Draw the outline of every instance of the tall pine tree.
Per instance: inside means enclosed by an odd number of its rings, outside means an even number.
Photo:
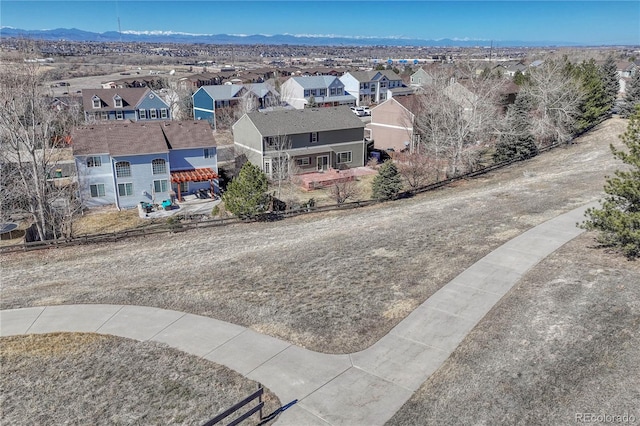
[[[611,107],[604,84],[601,69],[596,66],[595,62],[592,58],[591,60],[582,62],[578,67],[574,68],[574,74],[580,83],[583,91],[584,95],[580,108],[580,115],[577,121],[577,128],[578,132],[584,131],[596,124],[610,111]]]
[[[618,95],[620,88],[619,79],[617,71],[617,65],[613,57],[609,56],[601,67],[601,71],[603,84],[609,107],[609,111],[613,107]]]
[[[640,71],[636,70],[635,74],[634,74],[626,85],[624,102],[622,105],[620,113],[622,117],[627,118],[633,114],[637,105],[640,105]]]
[[[533,157],[539,152],[531,129],[531,121],[530,114],[533,107],[533,99],[527,92],[521,91],[517,96],[514,104],[510,106],[507,115],[506,128],[496,146],[496,150],[494,154],[494,161],[499,162],[513,160],[521,160]]]
[[[629,122],[626,132],[620,137],[628,150],[619,150],[611,146],[612,155],[630,167],[615,172],[615,177],[607,177],[604,189],[606,195],[600,208],[590,208],[584,214],[589,218],[579,226],[585,229],[599,231],[598,242],[604,246],[613,248],[623,253],[629,258],[635,258],[640,257],[640,107],[637,107]]]

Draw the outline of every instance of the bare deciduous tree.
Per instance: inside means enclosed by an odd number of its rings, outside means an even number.
[[[420,136],[420,140],[423,147],[419,152],[424,152],[432,156],[437,168],[436,179],[440,178],[439,173],[441,160],[446,159],[449,175],[454,176],[463,171],[466,156],[465,152],[469,147],[486,145],[492,142],[498,133],[500,117],[500,99],[506,80],[476,75],[471,66],[461,66],[458,70],[458,81],[448,74],[435,73],[430,84],[424,86],[418,96],[417,113],[414,122],[414,133]]]
[[[334,184],[331,188],[330,192],[332,197],[336,202],[338,204],[342,204],[351,199],[358,198],[361,192],[356,180],[347,180],[343,182],[338,182]]]
[[[418,152],[410,153],[401,153],[394,154],[393,159],[397,166],[399,172],[409,188],[413,190],[425,186],[429,183],[434,180],[436,172],[435,164],[428,156]]]
[[[521,89],[532,98],[534,106],[531,121],[533,134],[539,147],[556,141],[565,142],[570,139],[576,118],[579,114],[579,108],[582,96],[579,88],[574,80],[564,72],[563,65],[560,61],[546,61],[543,65],[530,70],[530,83]]]
[[[30,216],[37,232],[38,239],[58,238],[65,228],[69,229],[69,222],[78,205],[74,197],[75,187],[73,176],[66,179],[56,179],[56,175],[65,157],[71,157],[70,148],[65,147],[71,128],[79,123],[80,117],[79,111],[60,110],[51,107],[50,100],[44,97],[42,92],[44,75],[37,64],[29,63],[7,64],[0,72],[0,158],[2,190],[2,207],[3,217],[15,213],[25,213]]]

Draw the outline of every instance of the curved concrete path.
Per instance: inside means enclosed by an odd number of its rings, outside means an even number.
[[[66,305],[5,310],[0,312],[0,336],[56,332],[92,332],[115,335],[134,339],[160,342],[226,366],[271,388],[284,404],[296,398],[299,403],[280,415],[278,425],[383,425],[401,407],[430,375],[437,370],[472,329],[531,267],[582,232],[574,225],[583,219],[583,212],[588,206],[583,206],[537,226],[504,244],[474,264],[434,294],[374,345],[363,351],[346,355],[332,355],[313,352],[239,326],[214,319],[180,312],[149,307],[122,305]]]

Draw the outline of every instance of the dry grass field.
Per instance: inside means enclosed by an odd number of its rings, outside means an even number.
[[[368,347],[449,280],[496,247],[533,226],[599,197],[605,176],[618,167],[608,148],[626,128],[626,121],[614,117],[568,146],[482,177],[409,199],[349,212],[327,213],[272,223],[239,224],[221,228],[133,239],[112,243],[2,256],[2,309],[55,304],[86,303],[136,304],[168,308],[209,316],[243,325],[313,350],[336,353],[348,353]]]
[[[142,342],[111,336],[76,333],[58,333],[52,334],[10,337],[1,339],[0,358],[3,373],[0,382],[0,417],[5,425],[133,425],[203,424],[218,413],[243,399],[257,389],[257,384],[230,370],[213,363],[154,342]],[[279,407],[280,403],[274,395],[265,389],[265,415]]]
[[[415,425],[418,418],[422,424],[465,425],[471,424],[550,425],[575,424],[577,413],[635,417],[635,422],[608,421],[615,424],[640,422],[640,264],[593,248],[593,235],[583,234],[560,249],[531,270],[472,331],[441,368],[428,380],[387,424],[392,425]]]

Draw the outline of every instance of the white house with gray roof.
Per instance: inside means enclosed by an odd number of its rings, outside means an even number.
[[[310,106],[329,107],[344,105],[353,106],[356,104],[356,98],[346,93],[344,85],[337,77],[329,75],[322,75],[320,76],[307,76],[293,77],[284,82],[281,86],[281,94],[282,100],[297,109],[302,109]]]
[[[399,88],[404,86],[401,77],[391,70],[382,70],[378,71],[354,71],[348,72],[341,76],[340,80],[344,85],[346,92],[355,97],[358,106],[382,102],[389,98],[389,89]]]
[[[302,173],[359,167],[364,166],[366,150],[364,139],[364,123],[352,113],[346,105],[337,107],[313,108],[246,113],[233,126],[234,141],[236,152],[245,154],[250,162],[259,167],[270,177],[274,173],[274,169],[284,164],[295,165],[295,173]]]

